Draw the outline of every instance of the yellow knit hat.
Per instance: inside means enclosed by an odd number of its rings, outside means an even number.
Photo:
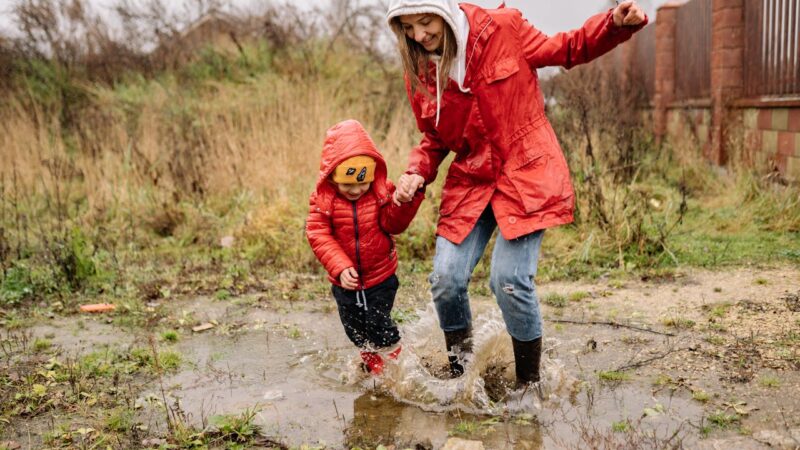
[[[336,183],[349,184],[366,183],[374,181],[376,163],[374,159],[365,155],[359,155],[347,159],[338,165],[334,170],[332,179]]]

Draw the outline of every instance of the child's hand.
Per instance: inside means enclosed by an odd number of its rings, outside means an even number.
[[[350,290],[355,290],[358,286],[358,274],[354,267],[349,267],[343,271],[340,275],[339,279],[341,284],[343,288]]]
[[[613,21],[616,26],[633,26],[638,25],[645,20],[645,15],[642,9],[632,0],[627,0],[618,4],[618,5],[613,11]]]
[[[425,181],[422,176],[415,174],[402,174],[399,179],[396,190],[393,197],[394,204],[398,206],[402,203],[409,202],[413,199],[414,194],[424,185]]]

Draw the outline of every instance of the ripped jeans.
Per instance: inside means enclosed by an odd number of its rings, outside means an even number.
[[[538,261],[544,230],[540,230],[513,240],[506,240],[498,232],[491,262],[490,286],[500,308],[508,331],[511,336],[522,341],[530,341],[542,336],[542,323],[538,299],[533,279],[537,271]],[[497,225],[493,212],[490,205],[480,217],[472,231],[459,246],[438,235],[432,271],[429,278],[433,300],[437,311],[441,329],[446,332],[471,328],[472,318],[468,295],[468,285],[473,271],[481,257]]]

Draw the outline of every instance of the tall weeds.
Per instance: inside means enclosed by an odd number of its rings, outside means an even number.
[[[119,259],[160,246],[208,249],[216,262],[221,236],[238,238],[237,250],[255,264],[275,270],[319,270],[302,234],[308,195],[314,183],[325,129],[346,118],[359,119],[377,142],[395,179],[405,167],[407,154],[418,138],[402,84],[400,68],[388,57],[382,11],[347,0],[337,0],[328,9],[306,14],[286,5],[246,14],[222,14],[225,24],[210,29],[207,41],[182,31],[193,18],[217,16],[219,4],[196,0],[184,17],[173,17],[162,1],[121,2],[115,10],[122,27],[114,32],[80,0],[19,0],[15,9],[24,37],[0,42],[0,84],[0,180],[0,264],[14,300],[44,292],[117,289],[122,284],[113,274],[127,263]],[[656,146],[651,137],[641,92],[613,70],[591,65],[558,76],[549,83],[550,116],[570,163],[577,194],[576,225],[556,231],[548,243],[554,253],[567,256],[569,269],[655,267],[683,263],[672,243],[693,203],[722,194],[746,205],[740,209],[764,231],[798,230],[797,190],[751,174],[752,170],[733,166],[733,176],[723,177],[710,170],[691,141]],[[410,231],[399,238],[402,259],[429,262],[433,249],[438,187],[434,187]]]

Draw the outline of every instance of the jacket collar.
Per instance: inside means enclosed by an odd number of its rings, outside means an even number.
[[[470,26],[470,33],[467,41],[466,66],[466,74],[464,82],[464,86],[469,88],[482,59],[483,53],[492,35],[498,26],[496,22],[486,10],[476,5],[465,3],[459,5],[466,15]]]

